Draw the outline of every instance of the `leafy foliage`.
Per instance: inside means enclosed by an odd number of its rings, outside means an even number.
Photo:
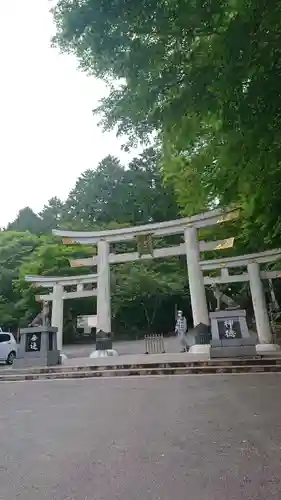
[[[281,74],[281,5],[279,1],[235,0],[210,1],[196,0],[154,0],[139,2],[132,0],[59,0],[53,11],[57,29],[54,44],[63,50],[75,54],[84,70],[108,82],[111,91],[95,112],[102,114],[102,124],[107,129],[117,128],[119,134],[128,134],[132,145],[138,137],[145,141],[155,129],[163,146],[163,163],[167,178],[174,186],[183,212],[189,214],[215,203],[225,204],[234,203],[242,206],[241,240],[248,249],[256,249],[268,245],[279,245],[281,241],[280,197],[281,179],[280,119],[281,98],[278,86]]]
[[[18,279],[20,266],[29,260],[39,244],[39,238],[27,232],[20,232],[4,231],[0,233],[0,312],[1,326],[7,326],[15,328],[18,322],[18,315],[15,309],[19,296],[14,286],[14,281]]]
[[[53,237],[40,237],[40,243],[32,253],[32,258],[22,263],[19,269],[19,275],[14,284],[14,288],[17,292],[20,298],[17,304],[17,309],[20,314],[20,325],[23,325],[30,321],[39,311],[41,307],[39,303],[35,301],[35,294],[46,293],[46,289],[35,289],[28,283],[23,280],[26,275],[59,276],[72,275],[77,274],[77,270],[70,268],[69,259],[91,256],[93,255],[93,249],[81,246],[65,246],[57,242]],[[72,315],[73,301],[67,301],[64,305],[65,314],[66,318]],[[77,316],[79,309],[83,311],[83,305],[80,301],[74,305],[73,315]],[[88,272],[85,269],[79,270],[79,275]]]
[[[115,157],[109,156],[103,159],[95,170],[88,170],[78,179],[65,204],[65,221],[71,220],[73,225],[92,228],[94,224],[100,227],[107,225],[115,221],[119,224],[137,224],[152,221],[164,220],[168,217],[176,218],[178,214],[178,208],[172,190],[170,186],[164,187],[161,173],[158,166],[160,154],[150,147],[131,162],[126,170]]]
[[[129,264],[120,265],[115,271],[115,283],[112,304],[112,312],[115,319],[115,323],[121,331],[125,332],[134,329],[132,333],[136,333],[144,329],[147,332],[159,329],[163,332],[171,331],[173,326],[174,310],[175,304],[181,300],[184,293],[186,275],[185,270],[181,268],[179,260],[169,261],[160,263],[137,263],[132,266]],[[132,323],[132,314],[134,319]]]
[[[40,235],[42,231],[41,219],[38,215],[34,213],[30,207],[25,207],[19,211],[17,218],[13,222],[9,224],[7,228],[9,231],[13,231],[22,232],[27,231],[31,233],[31,234],[35,234]]]
[[[49,200],[48,204],[44,206],[42,210],[39,214],[42,222],[41,224],[43,233],[51,233],[53,228],[54,229],[58,227],[62,218],[64,209],[64,205],[62,201],[56,197],[54,197]]]
[[[94,112],[100,115],[103,127],[129,136],[128,147],[140,140],[146,143],[154,133],[158,149],[148,149],[125,169],[116,158],[109,156],[102,161],[95,170],[88,170],[80,177],[65,203],[57,199],[51,199],[39,215],[24,207],[7,232],[0,231],[0,319],[3,326],[12,327],[26,321],[36,307],[31,289],[21,280],[25,273],[55,274],[77,272],[68,268],[68,257],[85,255],[94,249],[64,247],[47,236],[53,227],[80,229],[114,227],[175,218],[179,212],[190,214],[218,205],[239,204],[243,212],[238,228],[238,244],[235,251],[243,249],[248,251],[281,245],[280,191],[281,187],[280,120],[281,99],[278,85],[281,74],[281,4],[276,0],[269,2],[253,0],[191,0],[154,0],[139,2],[131,0],[58,0],[53,12],[57,30],[53,43],[62,50],[75,54],[83,70],[105,80],[109,86],[109,94]],[[182,262],[179,258],[168,262],[117,266],[113,274],[113,310],[117,331],[127,331],[168,328],[174,303],[184,297],[188,303]],[[229,234],[229,227],[223,227],[221,236],[233,235],[233,225]],[[159,156],[167,185],[163,187]],[[213,238],[218,237],[220,229],[212,229]],[[89,303],[83,302],[79,310],[87,310]]]
[[[52,227],[70,227],[74,229],[88,229],[121,226],[152,221],[175,218],[179,212],[171,188],[163,186],[161,173],[158,167],[159,154],[154,149],[149,149],[133,160],[126,170],[115,157],[106,157],[95,170],[88,170],[80,177],[65,203],[55,198],[51,199],[38,216],[30,209],[21,211],[16,220],[9,227],[20,226],[25,232],[0,231],[0,323],[2,327],[15,329],[28,323],[40,311],[40,304],[35,301],[35,294],[46,293],[46,289],[35,289],[23,279],[27,275],[66,275],[88,273],[88,268],[70,268],[68,260],[92,256],[96,250],[90,246],[65,246],[50,234]],[[123,266],[112,266],[112,306],[114,317],[114,330],[117,335],[133,336],[151,329],[166,331],[172,328],[174,300],[179,301],[184,291],[184,275],[181,261],[162,263],[135,264]],[[65,341],[73,340],[77,314],[95,314],[93,299],[65,300],[64,309],[64,327]],[[133,247],[133,243],[120,245],[120,250],[125,251]],[[23,218],[22,213],[29,215]],[[116,251],[117,245],[111,249]]]

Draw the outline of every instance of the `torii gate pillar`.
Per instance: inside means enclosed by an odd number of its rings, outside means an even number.
[[[53,288],[52,312],[51,319],[51,326],[58,328],[57,335],[57,344],[58,350],[62,351],[63,343],[63,308],[64,310],[63,301],[63,286],[59,284],[55,284]]]
[[[255,262],[248,264],[248,271],[253,305],[255,317],[257,331],[260,344],[272,344],[272,334],[267,310],[266,303],[262,281],[261,281],[259,264]]]
[[[196,227],[189,227],[184,229],[184,235],[186,250],[186,257],[188,269],[189,286],[190,290],[191,302],[194,327],[201,323],[205,325],[209,325],[209,317],[204,283],[204,279],[202,270],[200,266],[200,251]]]
[[[98,260],[97,265],[98,269],[97,292],[97,332],[101,330],[106,333],[111,333],[111,309],[110,286],[110,278],[109,255],[109,243],[103,239],[98,242]]]

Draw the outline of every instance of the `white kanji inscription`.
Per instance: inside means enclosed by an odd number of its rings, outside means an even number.
[[[38,339],[37,335],[33,334],[31,338],[30,345],[30,349],[35,351],[39,350],[38,349],[37,341]]]
[[[232,320],[226,320],[225,322],[224,320],[225,333],[225,337],[228,338],[234,338],[236,337],[236,333],[234,329],[233,328],[234,321]]]

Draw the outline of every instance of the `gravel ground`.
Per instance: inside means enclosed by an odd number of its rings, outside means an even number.
[[[261,375],[172,377],[25,382],[0,384],[0,500],[7,500],[179,500],[279,500],[281,488],[280,462],[281,456],[281,414],[280,392],[281,374]]]

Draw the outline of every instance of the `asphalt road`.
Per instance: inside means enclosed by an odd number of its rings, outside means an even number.
[[[112,379],[0,383],[0,500],[239,500],[279,500],[281,488],[281,411],[280,394],[281,374],[264,375],[210,376]]]

